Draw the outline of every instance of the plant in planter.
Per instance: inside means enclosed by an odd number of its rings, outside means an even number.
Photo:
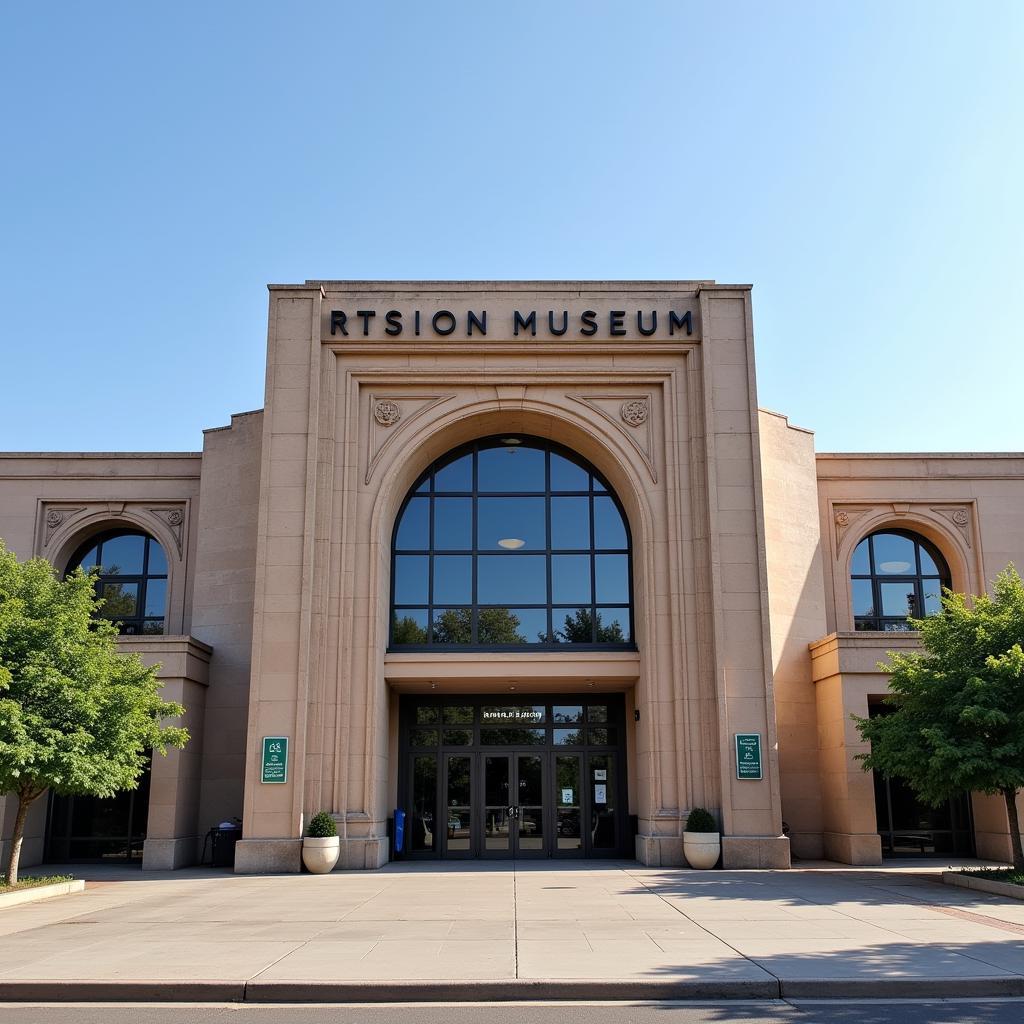
[[[327,811],[319,811],[310,821],[303,841],[302,854],[303,863],[311,873],[329,873],[336,866],[340,853],[340,842],[335,821]]]
[[[721,850],[720,836],[714,816],[704,808],[693,808],[688,815],[683,837],[684,852],[685,858],[690,867],[698,869],[713,869],[719,858]]]

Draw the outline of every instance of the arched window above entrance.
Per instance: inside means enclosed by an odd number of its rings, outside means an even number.
[[[861,540],[854,551],[851,562],[851,594],[856,630],[907,631],[911,629],[907,617],[921,618],[941,612],[940,596],[942,587],[950,587],[950,574],[947,564],[935,546],[916,533],[899,529],[885,529],[873,533]]]
[[[157,541],[141,531],[118,529],[94,536],[78,550],[68,563],[68,573],[79,567],[89,570],[99,566],[100,572],[96,585],[97,595],[105,600],[98,614],[117,623],[121,635],[164,634],[167,597],[168,567],[163,549]]]
[[[630,532],[619,501],[601,475],[581,457],[549,441],[524,435],[488,437],[450,452],[430,466],[412,488],[403,505],[393,534],[390,648],[395,649],[562,649],[566,646],[632,649],[633,645]]]

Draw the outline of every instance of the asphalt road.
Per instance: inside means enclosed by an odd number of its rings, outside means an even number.
[[[176,1024],[394,1024],[479,1024],[664,1024],[892,1024],[1019,1024],[1024,1018],[1024,999],[1001,1000],[788,1002],[658,1003],[567,1003],[288,1005],[221,1004],[217,1005],[103,1004],[0,1004],[0,1019],[5,1024]]]

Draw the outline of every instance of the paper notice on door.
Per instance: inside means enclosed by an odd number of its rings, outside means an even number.
[[[594,779],[597,781],[607,781],[607,769],[594,769]]]
[[[607,804],[606,793],[606,784],[596,784],[594,788],[594,800],[595,804]]]
[[[571,805],[575,802],[573,801],[574,791],[570,788],[562,788],[561,793],[561,803],[564,805]]]

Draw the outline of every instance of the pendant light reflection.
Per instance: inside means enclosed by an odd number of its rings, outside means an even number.
[[[512,538],[498,539],[498,545],[509,550],[516,550],[523,547],[525,543],[524,539]]]

